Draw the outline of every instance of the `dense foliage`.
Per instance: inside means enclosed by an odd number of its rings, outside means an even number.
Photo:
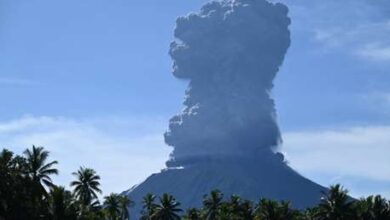
[[[130,219],[130,212],[135,202],[127,197],[113,193],[104,197],[102,205],[99,200],[99,196],[102,192],[100,188],[100,177],[93,169],[81,167],[73,174],[75,179],[70,183],[71,191],[65,189],[65,187],[55,185],[50,177],[59,173],[55,166],[58,162],[49,160],[49,152],[40,147],[33,147],[24,151],[23,155],[19,156],[8,150],[4,149],[0,152],[0,220],[103,220],[123,220]],[[225,199],[222,192],[215,190],[204,196],[203,201],[203,206],[199,208],[190,208],[185,211],[180,208],[180,204],[172,195],[164,194],[160,197],[150,194],[145,195],[142,202],[141,220],[148,220],[284,220],[390,220],[390,202],[381,196],[371,196],[357,200],[351,198],[346,190],[339,185],[334,185],[326,192],[318,205],[306,210],[295,210],[289,202],[269,200],[263,198],[256,202],[245,200],[234,194]]]

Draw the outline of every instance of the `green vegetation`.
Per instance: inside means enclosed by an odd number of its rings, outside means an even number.
[[[11,151],[4,149],[0,152],[0,220],[112,220],[123,220],[130,219],[130,215],[134,202],[127,197],[113,193],[105,197],[102,205],[99,200],[99,196],[102,192],[100,188],[100,177],[93,169],[81,167],[73,175],[75,179],[70,184],[72,191],[68,191],[64,187],[55,185],[50,176],[57,175],[58,171],[55,167],[59,162],[49,160],[49,152],[40,147],[33,147],[24,151],[23,156],[15,155]],[[215,190],[204,196],[203,201],[203,206],[199,208],[190,208],[185,211],[180,208],[180,204],[172,195],[164,194],[158,198],[152,194],[148,194],[140,201],[142,205],[141,220],[178,220],[182,219],[189,220],[390,220],[390,202],[379,195],[355,200],[348,196],[348,191],[339,185],[334,185],[326,192],[318,205],[306,210],[294,210],[289,202],[260,199],[257,203],[243,199],[236,195],[232,195],[226,199],[221,191]]]

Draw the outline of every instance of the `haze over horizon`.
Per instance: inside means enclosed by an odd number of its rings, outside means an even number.
[[[176,17],[198,9],[205,1],[185,1],[171,0],[164,2],[153,0],[130,2],[100,2],[71,0],[66,2],[38,1],[12,1],[0,0],[0,98],[3,102],[0,108],[0,145],[18,153],[33,144],[45,146],[60,163],[58,167],[61,172],[56,181],[66,186],[71,178],[70,173],[82,165],[95,168],[102,177],[102,185],[105,193],[123,191],[138,183],[150,174],[163,168],[171,149],[164,144],[163,133],[168,129],[168,119],[182,107],[183,91],[188,83],[179,83],[170,75],[172,63],[168,55],[168,49]],[[284,142],[282,148],[291,166],[307,177],[325,185],[339,182],[349,189],[353,196],[381,194],[390,198],[390,158],[390,92],[388,71],[390,67],[390,42],[387,37],[390,32],[390,4],[385,1],[378,1],[375,5],[366,0],[340,2],[333,0],[326,5],[318,1],[298,1],[294,4],[284,1],[290,8],[292,43],[281,70],[276,79],[274,93],[279,124]],[[342,12],[334,13],[340,8],[344,8]]]

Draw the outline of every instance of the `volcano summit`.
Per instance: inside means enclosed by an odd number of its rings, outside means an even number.
[[[276,112],[274,102],[270,95],[273,85],[273,81],[283,61],[290,44],[288,8],[280,3],[271,3],[264,0],[223,0],[209,3],[203,6],[199,13],[194,13],[187,16],[178,18],[175,33],[175,41],[171,44],[170,53],[173,60],[173,75],[178,78],[189,81],[184,103],[185,109],[170,120],[169,129],[164,135],[166,143],[174,148],[165,170],[152,175],[142,183],[127,192],[132,199],[138,203],[146,193],[152,193],[159,195],[166,192],[175,196],[182,204],[183,208],[200,206],[202,196],[214,189],[219,189],[226,195],[237,194],[247,199],[257,200],[262,197],[290,201],[298,208],[303,208],[317,203],[324,188],[303,177],[286,165],[282,154],[276,152],[276,148],[281,142],[281,135],[276,122]]]

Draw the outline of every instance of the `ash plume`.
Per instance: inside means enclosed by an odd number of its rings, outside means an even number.
[[[272,149],[281,142],[281,135],[275,119],[276,113],[274,101],[270,96],[270,92],[273,87],[273,81],[284,59],[285,54],[290,44],[288,8],[280,3],[271,3],[264,0],[226,0],[205,4],[199,13],[192,13],[185,17],[178,18],[175,31],[175,41],[171,43],[170,54],[173,60],[173,75],[177,78],[190,81],[186,92],[183,111],[170,120],[169,130],[165,134],[165,142],[174,148],[171,158],[175,165],[181,165],[195,158],[200,158],[234,156],[259,156],[270,155]]]
[[[147,193],[158,195],[169,193],[180,201],[184,209],[201,206],[200,198],[214,189],[219,189],[226,195],[238,195],[251,201],[256,201],[260,198],[268,198],[281,201],[291,201],[296,208],[303,209],[318,203],[325,188],[300,175],[285,163],[282,154],[274,153],[274,149],[281,141],[281,135],[275,119],[276,115],[275,105],[270,93],[273,87],[273,82],[290,44],[288,9],[285,5],[269,3],[265,0],[224,0],[207,4],[200,11],[178,19],[175,31],[175,40],[171,45],[170,54],[174,62],[173,73],[176,78],[189,81],[185,98],[183,111],[170,120],[169,130],[165,134],[165,142],[174,149],[165,169],[148,177],[145,181],[124,193],[135,201],[142,201],[142,197]],[[143,204],[139,203],[133,210],[141,210]],[[136,213],[133,218],[139,218]]]

